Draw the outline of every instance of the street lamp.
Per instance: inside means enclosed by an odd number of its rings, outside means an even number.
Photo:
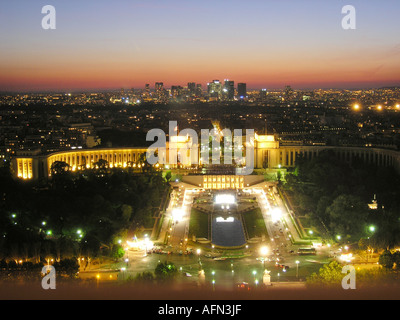
[[[265,263],[266,257],[268,253],[269,252],[268,247],[265,246],[261,248],[260,251],[261,254],[263,258],[263,265],[265,271]]]
[[[144,241],[145,247],[145,252],[144,256],[147,257],[147,255],[148,241],[149,241],[148,236],[146,233],[144,236],[145,237]]]
[[[123,267],[121,269],[123,277],[123,280],[127,279],[126,278],[126,274],[125,273],[126,269],[127,268]]]
[[[199,267],[201,267],[201,263],[200,256],[201,250],[200,249],[196,249],[198,250],[196,251],[198,256],[198,259]]]
[[[257,272],[255,269],[252,273],[253,275],[255,280],[256,280],[256,276]]]
[[[368,262],[370,253],[373,253],[373,251],[371,247],[371,240],[369,236],[368,239],[368,247],[367,260]],[[376,230],[376,227],[374,225],[370,225],[368,229],[371,234],[374,234]],[[372,254],[371,257],[372,259]]]
[[[297,268],[296,272],[296,276],[298,279],[298,270],[300,261],[297,260],[296,263],[296,268],[297,266],[296,270]]]

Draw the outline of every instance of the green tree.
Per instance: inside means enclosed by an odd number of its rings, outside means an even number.
[[[331,263],[325,265],[320,269],[318,273],[314,273],[309,277],[307,279],[307,284],[315,286],[330,286],[334,287],[336,286],[340,286],[343,278],[342,269],[342,265],[336,261],[332,261]]]
[[[277,170],[276,178],[277,176],[277,181],[280,182],[281,182],[282,174],[280,170],[278,172]]]
[[[58,175],[62,175],[64,176],[69,170],[70,166],[66,162],[60,161],[55,161],[51,166],[50,170],[52,176]]]
[[[122,246],[118,244],[114,244],[116,245],[113,245],[111,253],[112,258],[116,259],[117,260],[122,258],[125,254],[125,252]]]
[[[109,164],[107,160],[103,159],[99,159],[98,162],[94,163],[94,167],[100,171],[98,172],[105,174],[107,173],[107,169],[109,168]]]
[[[147,160],[147,154],[145,153],[141,153],[138,158],[138,165],[142,166],[141,167],[141,171],[143,172],[147,172],[151,171],[152,167]],[[156,154],[155,152],[155,156],[157,156]]]
[[[385,250],[379,257],[379,264],[381,265],[385,268],[389,270],[393,269],[394,264],[395,262],[393,254],[388,250]]]
[[[143,285],[150,285],[154,283],[155,279],[155,277],[153,273],[151,272],[145,272],[141,273],[138,273],[134,279],[134,281],[136,284]]]
[[[394,266],[396,271],[400,271],[400,251],[395,251],[392,256],[393,256],[393,259],[395,266]]]
[[[126,224],[128,223],[132,215],[133,210],[131,206],[126,204],[125,204],[121,206],[122,221],[125,225]]]
[[[59,262],[55,262],[53,266],[56,270],[57,273],[60,273],[65,275],[71,278],[75,278],[79,270],[79,265],[76,258],[73,258],[69,259],[63,259]]]
[[[167,262],[160,262],[157,266],[154,273],[155,273],[156,279],[160,282],[164,283],[166,282],[170,282],[174,280],[178,273],[176,266],[171,262],[165,261]]]
[[[168,171],[165,176],[165,179],[168,184],[171,180],[172,176],[172,175],[171,171]]]
[[[360,237],[363,233],[365,229],[366,222],[368,209],[367,205],[359,198],[355,196],[351,195],[344,194],[337,197],[333,202],[326,210],[328,216],[330,221],[330,227],[333,233],[336,234],[346,235],[348,237]]]

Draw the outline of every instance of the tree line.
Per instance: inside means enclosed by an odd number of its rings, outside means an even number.
[[[94,257],[104,256],[119,257],[121,252],[118,240],[127,235],[128,231],[134,231],[144,227],[151,228],[154,222],[153,217],[160,207],[160,203],[168,185],[161,172],[148,168],[140,173],[120,168],[88,169],[77,172],[61,170],[66,164],[57,164],[49,181],[31,182],[13,179],[9,167],[0,168],[0,260],[31,262],[35,263],[46,262],[47,257],[52,257],[57,261],[67,258],[83,256]]]
[[[335,240],[340,239],[346,242],[357,242],[361,239],[363,246],[367,245],[377,248],[393,248],[400,243],[400,177],[392,167],[378,167],[364,163],[359,159],[355,159],[350,163],[339,161],[332,151],[325,151],[311,161],[300,157],[296,164],[296,170],[286,175],[286,183],[284,188],[296,207],[296,214],[309,218],[313,226],[319,229],[326,229],[328,237]],[[377,209],[372,209],[367,205],[372,203],[375,197],[377,202]]]

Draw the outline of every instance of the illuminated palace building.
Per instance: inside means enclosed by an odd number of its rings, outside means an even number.
[[[110,168],[120,167],[125,168],[131,167],[138,168],[144,164],[139,162],[143,159],[141,155],[147,151],[147,148],[105,148],[103,149],[78,149],[58,152],[50,154],[40,154],[40,152],[20,151],[12,160],[12,166],[14,174],[17,178],[29,180],[35,180],[50,177],[52,164],[58,161],[68,163],[70,171],[78,171],[83,169],[98,168],[101,159]],[[311,159],[318,156],[323,150],[332,150],[334,155],[339,159],[349,162],[358,159],[369,164],[374,164],[378,166],[392,166],[400,173],[400,152],[392,150],[367,147],[346,147],[324,146],[281,146],[274,136],[270,135],[255,135],[254,144],[254,169],[265,169],[290,168],[295,166],[296,160],[300,155],[307,159]],[[190,151],[188,147],[190,140],[188,137],[177,136],[174,144],[179,155],[179,149],[185,147]],[[166,149],[158,156],[166,163],[170,163],[168,158],[169,152],[169,143],[167,143]],[[197,167],[191,164],[190,156],[187,156],[185,161],[180,160],[181,167],[186,168],[190,168]],[[200,150],[198,150],[199,160],[201,166]],[[166,168],[175,168],[173,164]]]

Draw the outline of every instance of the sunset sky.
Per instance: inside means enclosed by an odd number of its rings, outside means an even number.
[[[248,88],[282,88],[287,84],[297,89],[308,88],[361,88],[400,85],[400,1],[396,0],[345,0],[246,0],[156,0],[67,0],[18,0],[6,1],[2,0],[0,6],[0,91],[79,91],[95,89],[142,88],[148,82],[153,88],[155,82],[164,82],[165,86],[178,85],[184,86],[191,82],[206,84],[214,79],[229,79],[247,83]],[[343,5],[352,4],[357,9],[357,30],[343,30],[341,25]],[[43,16],[42,7],[49,4],[57,9],[57,30],[42,30],[41,23]]]

